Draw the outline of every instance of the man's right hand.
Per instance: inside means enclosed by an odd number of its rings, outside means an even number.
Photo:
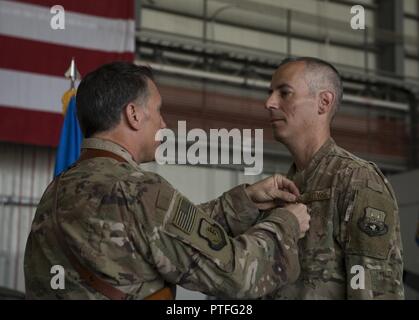
[[[276,175],[271,176],[246,187],[245,191],[248,196],[253,202],[260,210],[266,210],[274,208],[279,206],[278,200],[287,203],[291,202],[295,202],[300,194],[298,189],[294,183],[294,182],[279,174],[274,174]]]
[[[299,224],[300,230],[300,239],[304,237],[306,232],[309,228],[310,215],[308,213],[308,209],[306,205],[300,203],[296,203],[294,204],[289,204],[284,206],[284,208],[291,212],[297,219]]]

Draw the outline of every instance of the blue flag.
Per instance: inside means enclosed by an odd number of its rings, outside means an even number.
[[[58,175],[69,167],[79,158],[80,154],[82,140],[83,136],[79,125],[76,113],[76,100],[75,91],[64,94],[70,94],[69,101],[67,105],[66,111],[57,152],[54,172],[54,176]]]

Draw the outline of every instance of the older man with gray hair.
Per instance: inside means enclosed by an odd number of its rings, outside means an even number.
[[[266,102],[266,108],[269,112],[275,138],[286,146],[292,155],[294,161],[287,176],[294,181],[302,194],[297,201],[307,204],[311,212],[311,227],[304,239],[299,242],[301,273],[298,281],[279,289],[272,297],[287,299],[404,299],[402,279],[403,262],[398,209],[394,192],[388,181],[374,163],[366,161],[337,146],[330,133],[331,123],[342,100],[342,82],[338,72],[330,63],[311,57],[305,57],[283,61],[272,77],[270,95]]]

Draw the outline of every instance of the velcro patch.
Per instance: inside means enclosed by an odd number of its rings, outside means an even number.
[[[327,200],[331,198],[331,189],[329,188],[324,190],[312,191],[304,193],[297,198],[297,202],[303,203],[305,204],[310,203],[316,201],[320,201]]]
[[[365,208],[365,215],[358,220],[358,227],[366,234],[371,237],[385,235],[388,231],[388,227],[385,223],[386,212],[370,207]]]
[[[200,222],[199,231],[199,236],[203,238],[208,242],[208,246],[212,249],[218,251],[220,250],[227,244],[225,236],[223,231],[219,225],[211,223],[204,218],[202,218]]]
[[[196,216],[196,210],[195,206],[190,203],[187,199],[183,198],[182,198],[179,203],[175,215],[173,219],[173,224],[178,228],[184,232],[188,234],[191,234],[195,222]]]
[[[169,206],[170,206],[171,200],[173,196],[173,191],[167,188],[162,188],[159,192],[156,205],[157,207],[158,208],[164,210],[168,210]]]
[[[396,206],[391,196],[381,193],[376,192],[369,188],[365,188],[358,191],[354,200],[354,207],[352,216],[348,222],[348,234],[347,253],[381,259],[387,259],[390,250],[392,245],[391,241],[394,236]]]
[[[174,236],[185,244],[199,251],[199,255],[203,255],[215,263],[220,268],[225,271],[231,272],[234,265],[232,261],[234,254],[233,249],[225,230],[214,220],[203,212],[199,207],[192,204],[191,202],[181,195],[176,194],[173,201],[174,205],[169,208],[168,219],[164,226],[164,231],[168,234]]]

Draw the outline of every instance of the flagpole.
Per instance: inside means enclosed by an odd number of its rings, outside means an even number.
[[[70,166],[79,158],[83,136],[80,128],[76,114],[76,94],[75,81],[81,78],[76,66],[74,56],[71,60],[70,66],[64,74],[66,78],[70,80],[70,88],[63,95],[62,99],[64,120],[57,149],[54,172],[54,176],[58,176],[62,172],[66,170]]]
[[[69,68],[68,69],[64,74],[66,78],[70,79],[70,90],[75,89],[75,81],[79,79],[80,79],[80,74],[77,69],[74,57],[72,57]]]
[[[74,57],[72,57],[69,68],[67,70],[64,74],[65,78],[69,79],[70,81],[70,88],[63,94],[62,101],[62,105],[63,115],[65,115],[66,111],[69,101],[74,94],[76,93],[75,84],[76,81],[81,79],[80,73],[77,69],[76,64]]]

